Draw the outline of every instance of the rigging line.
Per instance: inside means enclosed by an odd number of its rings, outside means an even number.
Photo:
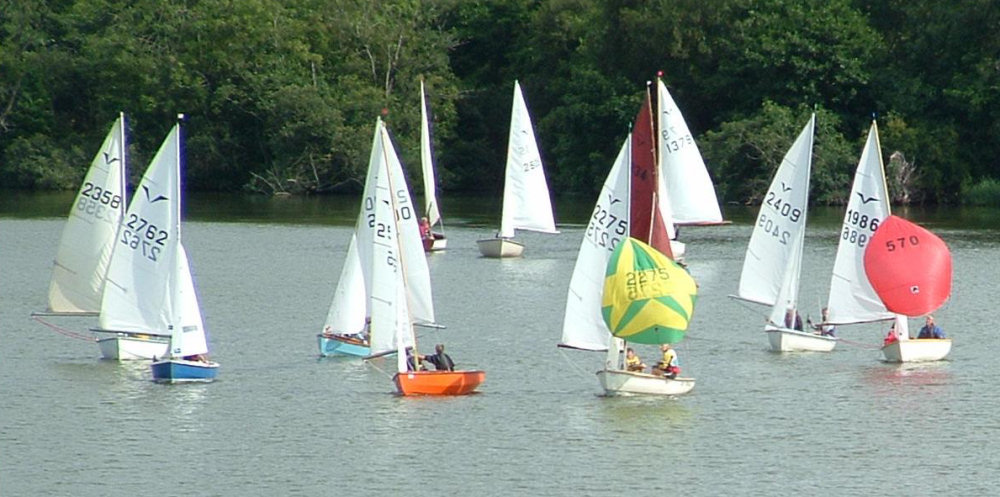
[[[370,360],[366,359],[364,362],[372,367],[389,378],[392,378],[392,375],[391,375],[387,372],[375,364]]]
[[[63,328],[44,320],[37,316],[31,318],[48,327],[58,333],[68,337],[88,341],[96,341],[97,339],[91,336],[82,334]]]
[[[849,340],[840,337],[838,341],[851,346],[863,349],[872,350],[877,350],[882,348],[881,346],[868,343],[864,342]]]
[[[576,363],[571,360],[563,349],[559,347],[560,354],[566,361],[571,367],[576,372],[582,377],[588,377],[589,375],[580,365]]]

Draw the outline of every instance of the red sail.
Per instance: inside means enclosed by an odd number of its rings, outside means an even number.
[[[650,92],[647,87],[646,97],[636,119],[632,132],[630,206],[630,236],[643,241],[673,259],[669,238],[667,234],[665,222],[658,206],[658,163],[656,151],[656,139]]]
[[[898,216],[889,216],[879,226],[869,241],[864,256],[865,271],[870,283],[889,311],[913,317],[933,312],[946,301],[951,292],[952,266],[951,254],[945,242],[929,231]]]
[[[655,145],[653,130],[650,96],[647,89],[646,97],[636,119],[632,132],[632,144],[631,157],[632,161],[630,195],[631,200],[630,213],[630,236],[646,243],[650,242],[654,196],[657,187]]]

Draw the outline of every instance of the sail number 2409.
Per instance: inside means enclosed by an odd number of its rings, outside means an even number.
[[[612,252],[617,245],[628,232],[628,224],[627,220],[615,215],[607,210],[604,206],[599,203],[595,208],[587,229],[586,237],[600,247],[606,248]]]
[[[141,250],[142,256],[152,261],[156,262],[162,249],[169,237],[169,233],[148,222],[147,220],[134,214],[129,214],[128,219],[121,231],[121,243],[136,251]]]

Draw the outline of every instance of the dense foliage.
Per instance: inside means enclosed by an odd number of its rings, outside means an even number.
[[[891,185],[897,201],[956,202],[963,196],[995,191],[1000,169],[1000,4],[992,0],[824,0],[385,0],[180,0],[5,0],[0,3],[0,187],[52,190],[76,186],[119,110],[129,116],[131,175],[137,178],[180,111],[188,114],[189,189],[305,193],[355,189],[364,175],[375,117],[385,117],[411,174],[418,175],[418,83],[424,79],[431,103],[440,182],[444,191],[500,190],[513,82],[517,78],[526,93],[553,191],[590,194],[599,188],[644,93],[646,83],[660,70],[697,138],[721,195],[728,201],[755,202],[778,162],[813,110],[818,116],[812,199],[825,203],[843,202],[872,115],[877,114]]]

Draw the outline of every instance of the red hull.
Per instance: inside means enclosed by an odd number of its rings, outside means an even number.
[[[485,378],[485,371],[422,371],[398,373],[392,378],[400,395],[465,395],[473,392]]]

